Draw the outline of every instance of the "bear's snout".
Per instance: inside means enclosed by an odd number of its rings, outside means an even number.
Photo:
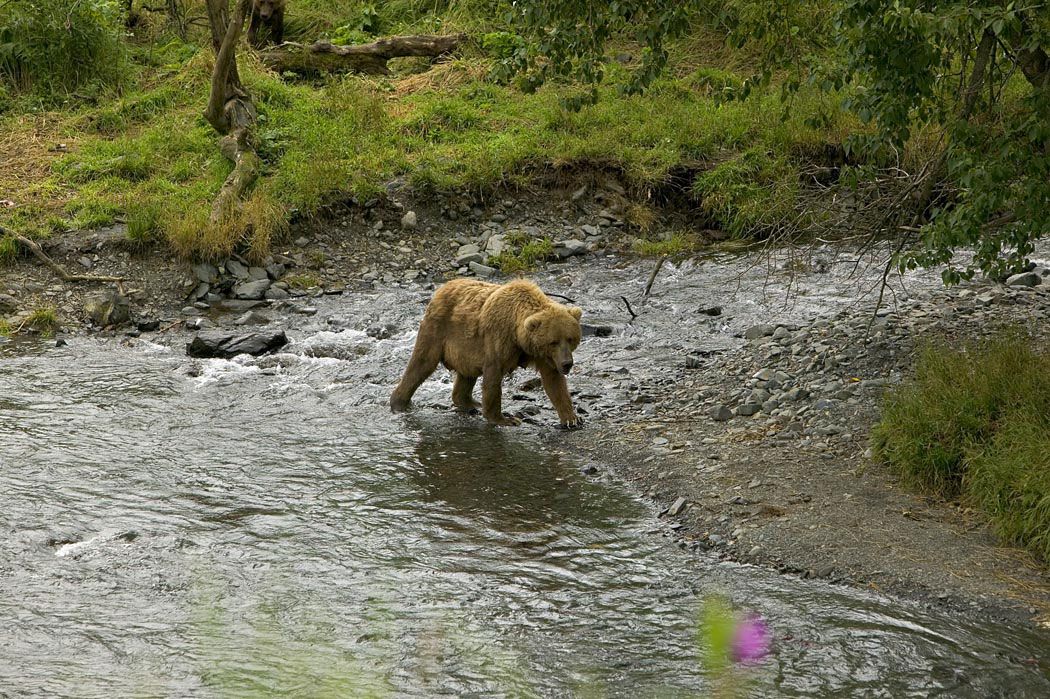
[[[570,372],[574,364],[574,363],[571,359],[561,364],[561,370],[564,375],[568,375]]]

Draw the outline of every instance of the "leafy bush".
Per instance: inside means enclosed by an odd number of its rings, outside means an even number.
[[[1050,355],[1035,352],[1029,339],[1009,334],[986,343],[960,348],[931,344],[920,355],[914,380],[887,396],[881,420],[872,433],[876,456],[890,464],[909,484],[945,497],[962,497],[989,512],[1000,534],[1050,561]]]
[[[26,0],[6,7],[8,16],[0,27],[0,76],[21,91],[33,90],[42,96],[56,97],[91,85],[108,86],[117,84],[125,77],[127,66],[125,46],[123,42],[124,16],[121,4],[116,0]]]

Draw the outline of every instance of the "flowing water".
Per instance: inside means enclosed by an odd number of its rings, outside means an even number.
[[[427,290],[362,291],[315,301],[317,316],[288,318],[293,343],[273,357],[230,360],[187,360],[180,346],[76,337],[58,349],[53,341],[0,345],[0,696],[150,697],[303,696],[567,696],[666,697],[707,696],[713,686],[699,659],[698,622],[703,599],[716,592],[767,618],[775,637],[772,656],[748,672],[752,696],[963,697],[1050,697],[1050,634],[1037,630],[928,609],[907,602],[724,563],[678,549],[657,530],[652,512],[617,482],[585,474],[544,417],[539,425],[498,431],[430,405],[448,401],[448,379],[439,373],[421,389],[415,412],[395,417],[383,405],[405,362]],[[611,317],[620,285],[637,278],[637,270],[608,270],[587,277],[609,289],[590,304]],[[629,365],[634,347],[621,329],[609,355]],[[361,332],[372,322],[393,318],[397,327],[387,340]],[[719,284],[712,279],[689,293],[691,275],[676,280],[697,304]],[[729,337],[712,326],[710,344],[727,344]],[[798,303],[785,313],[808,316],[815,308]],[[586,341],[576,364],[585,364],[594,340]],[[735,317],[749,319],[742,299]]]

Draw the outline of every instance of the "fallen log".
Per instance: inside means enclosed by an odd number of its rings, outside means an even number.
[[[369,44],[346,46],[339,46],[323,41],[308,45],[288,42],[261,50],[258,55],[263,64],[275,71],[315,74],[325,72],[354,72],[375,75],[390,75],[387,63],[391,58],[412,56],[437,57],[455,50],[466,38],[465,34],[449,35],[417,35],[389,37]]]

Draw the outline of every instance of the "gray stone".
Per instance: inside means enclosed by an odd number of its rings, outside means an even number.
[[[756,403],[744,403],[736,408],[735,413],[739,416],[753,416],[761,410],[761,405]]]
[[[401,227],[405,229],[414,229],[417,225],[417,216],[414,211],[410,210],[403,215],[401,219]]]
[[[219,270],[213,265],[209,263],[201,263],[192,265],[192,270],[195,276],[200,282],[208,284],[215,284],[219,279]]]
[[[261,267],[249,267],[249,280],[254,281],[265,279],[269,279],[269,275],[266,269]]]
[[[588,250],[587,242],[575,239],[568,239],[555,242],[553,251],[556,256],[562,259],[578,255],[585,254]]]
[[[685,509],[687,502],[684,497],[678,497],[668,509],[666,513],[670,516],[675,516],[682,512]]]
[[[774,331],[772,336],[774,340],[779,340],[788,338],[791,336],[791,332],[787,328],[780,326]]]
[[[278,280],[284,276],[286,272],[286,266],[281,263],[274,262],[266,266],[266,271],[269,277],[274,280]]]
[[[489,257],[497,257],[509,247],[504,236],[500,234],[490,236],[486,243],[485,250]]]
[[[80,265],[86,269],[90,270],[94,265],[94,261],[90,258],[86,256],[81,256],[77,261]]]
[[[713,407],[709,412],[709,416],[715,421],[721,422],[730,420],[733,415],[732,411],[725,405],[720,404]]]
[[[745,339],[752,340],[772,335],[775,331],[775,326],[767,324],[761,324],[750,327],[746,330],[744,334]]]
[[[250,281],[235,285],[232,290],[233,298],[245,300],[258,300],[263,299],[271,284],[270,279],[258,279],[260,280]]]
[[[588,224],[586,224],[580,227],[584,234],[588,236],[597,236],[601,233],[600,229],[595,226]]]
[[[1031,271],[1010,276],[1006,281],[1006,286],[1012,286],[1033,287],[1041,284],[1042,278],[1037,272]]]
[[[205,358],[217,357],[222,358],[227,358],[242,354],[261,355],[286,345],[288,340],[284,331],[239,334],[223,331],[211,331],[199,333],[187,347],[187,354],[192,357]]]
[[[480,246],[474,243],[468,243],[470,244],[461,245],[457,252],[457,256],[462,256],[476,254],[480,253]]]
[[[476,262],[470,262],[468,265],[471,271],[473,271],[478,277],[488,278],[494,276],[497,270],[495,268]]]
[[[309,238],[304,236],[298,238],[294,241],[294,245],[301,248],[307,246],[310,242]]]
[[[0,314],[5,314],[14,313],[18,307],[18,301],[12,296],[5,294],[0,294]]]
[[[264,295],[264,298],[270,300],[285,300],[290,298],[290,294],[285,290],[279,287],[273,286],[267,289]]]
[[[225,266],[228,273],[239,279],[247,280],[249,277],[249,271],[247,267],[238,261],[230,259],[226,262]]]
[[[257,311],[251,310],[246,312],[235,320],[234,324],[239,326],[248,324],[257,325],[263,325],[270,322],[270,318]]]
[[[104,327],[114,325],[120,325],[130,320],[130,303],[128,299],[115,291],[90,296],[85,302],[84,309],[86,314],[93,324],[99,327]]]

